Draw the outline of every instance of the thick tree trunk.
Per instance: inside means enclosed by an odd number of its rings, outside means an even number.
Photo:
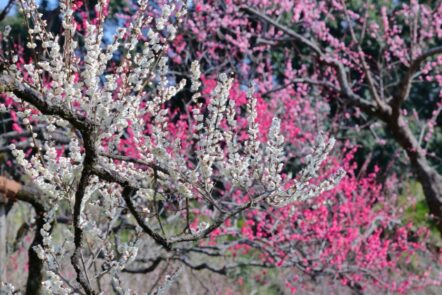
[[[35,235],[32,243],[28,251],[29,266],[26,290],[26,294],[38,295],[41,294],[41,287],[43,276],[43,261],[39,259],[33,247],[38,245],[42,245],[43,241],[43,237],[41,231],[45,222],[44,216],[45,214],[45,209],[44,207],[35,196],[41,195],[40,192],[33,187],[29,186],[22,186],[19,183],[1,176],[0,177],[0,243],[6,244],[6,237],[2,232],[6,229],[6,225],[1,222],[6,217],[2,208],[4,209],[4,204],[10,199],[14,200],[17,199],[31,204],[35,211],[36,215],[36,222]],[[2,263],[6,261],[2,254],[2,250],[6,249],[0,244],[0,281],[2,278]]]
[[[43,262],[38,256],[33,247],[38,245],[42,245],[43,241],[43,236],[41,235],[41,231],[45,222],[44,217],[44,212],[40,211],[35,208],[37,213],[36,219],[35,234],[34,239],[28,251],[29,267],[28,271],[28,275],[26,289],[26,295],[37,295],[41,294],[41,286],[43,278]]]
[[[411,162],[412,167],[416,173],[418,181],[421,183],[429,210],[433,217],[439,231],[442,236],[442,176],[438,174],[436,170],[430,166],[422,149],[410,129],[407,123],[401,115],[396,117],[391,115],[383,118],[387,125],[387,127],[397,142],[406,152]]]
[[[430,212],[434,216],[437,227],[442,236],[442,176],[438,174],[436,170],[430,166],[425,158],[420,158],[416,160],[412,160],[412,164],[417,173],[418,179],[422,185],[423,189]]]

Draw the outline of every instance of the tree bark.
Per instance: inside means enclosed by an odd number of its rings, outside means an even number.
[[[35,235],[32,243],[28,250],[28,257],[29,261],[28,276],[26,288],[26,295],[39,295],[43,293],[41,288],[43,279],[43,261],[39,258],[37,254],[32,247],[42,245],[43,241],[43,237],[41,234],[41,230],[45,222],[44,217],[44,211],[39,210],[34,207],[37,216],[36,217]]]
[[[42,203],[35,197],[42,194],[37,189],[31,186],[23,186],[19,183],[1,176],[0,175],[0,223],[2,219],[2,207],[4,210],[4,204],[8,199],[17,200],[29,203],[34,208],[36,215],[36,222],[35,235],[32,243],[28,251],[29,267],[26,288],[26,294],[33,295],[37,295],[41,294],[41,286],[43,278],[43,261],[38,258],[37,254],[32,247],[39,245],[42,245],[43,237],[41,231],[45,222],[44,217],[45,213],[45,209]],[[6,258],[3,258],[1,252],[6,249],[0,245],[0,280],[2,279],[1,274],[2,262],[4,262]],[[0,224],[0,242],[6,244],[6,238],[1,235],[2,227],[5,231],[6,225]],[[7,215],[4,214],[4,220]],[[4,196],[3,201],[1,197]]]
[[[422,185],[425,196],[429,209],[430,213],[432,214],[437,227],[442,236],[442,176],[438,174],[436,170],[430,166],[425,158],[420,158],[416,160],[412,160],[412,164],[417,174],[419,180]]]
[[[433,215],[434,221],[441,235],[442,235],[442,176],[433,168],[429,164],[424,153],[415,137],[411,131],[407,123],[401,115],[396,116],[390,115],[383,118],[387,125],[387,127],[396,141],[406,152],[410,160],[412,167],[416,173],[419,182],[421,183],[425,197],[430,213]]]

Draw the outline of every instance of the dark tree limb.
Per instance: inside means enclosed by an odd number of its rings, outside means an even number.
[[[0,12],[0,21],[3,21],[4,19],[10,11],[15,3],[15,0],[9,0],[7,4],[4,9]]]
[[[143,230],[145,232],[151,237],[159,244],[165,248],[167,250],[171,250],[171,245],[166,238],[161,235],[148,226],[145,222],[143,218],[137,211],[132,201],[131,197],[135,194],[136,190],[135,188],[128,186],[126,186],[123,190],[122,196],[125,201],[128,208],[131,213],[135,218],[138,224]]]
[[[53,103],[49,103],[46,99],[42,97],[40,93],[27,85],[16,80],[7,74],[3,73],[0,77],[0,92],[6,92],[10,91],[22,100],[32,105],[45,115],[57,116],[68,121],[70,123],[81,132],[86,132],[95,124],[86,117],[80,115],[62,105]]]
[[[74,234],[74,241],[75,249],[71,259],[72,264],[77,274],[77,281],[83,288],[87,295],[94,295],[98,293],[90,286],[90,283],[87,277],[87,272],[82,262],[81,252],[83,241],[83,229],[81,228],[80,219],[82,211],[82,203],[86,188],[93,173],[93,168],[98,157],[95,142],[95,136],[96,130],[89,124],[87,129],[81,131],[83,137],[85,152],[83,167],[80,180],[75,193],[75,199],[73,216]]]
[[[310,40],[287,27],[282,25],[268,16],[249,6],[244,5],[240,7],[240,9],[249,14],[254,15],[268,23],[274,26],[301,43],[304,44],[311,49],[317,54],[320,56],[323,56],[323,53],[319,46],[311,40]]]
[[[196,263],[192,262],[189,258],[183,255],[179,255],[168,258],[161,256],[157,257],[154,259],[149,259],[150,265],[146,267],[134,268],[124,268],[123,272],[135,274],[145,274],[154,271],[159,265],[163,261],[172,260],[181,262],[189,268],[197,271],[201,270],[205,270],[222,275],[227,275],[228,271],[240,267],[250,267],[269,268],[273,268],[276,266],[260,262],[253,261],[247,262],[240,262],[227,265],[224,265],[220,267],[213,265],[209,262]],[[218,264],[217,262],[213,264]]]
[[[442,46],[436,47],[425,52],[412,61],[411,61],[410,65],[406,71],[402,78],[396,86],[395,89],[398,89],[390,103],[391,106],[394,111],[395,116],[399,116],[399,110],[401,105],[409,95],[411,88],[412,81],[415,74],[419,69],[422,63],[428,58],[432,57],[436,55],[442,54]]]
[[[125,268],[121,271],[128,273],[137,274],[145,274],[153,271],[159,266],[162,261],[166,260],[165,258],[160,256],[155,259],[151,259],[151,265],[141,268],[134,269],[136,268]]]
[[[16,182],[5,178],[5,177],[0,176],[0,183],[5,184],[0,186],[0,194],[5,195],[8,199],[19,200],[28,203],[34,208],[36,214],[35,233],[33,241],[28,250],[28,266],[29,264],[28,275],[26,286],[26,295],[38,295],[42,293],[41,287],[43,279],[43,261],[38,256],[34,249],[37,246],[42,246],[43,242],[43,238],[41,231],[45,222],[45,215],[46,211],[44,206],[40,199],[42,194],[39,190],[32,186],[27,185],[23,186]]]

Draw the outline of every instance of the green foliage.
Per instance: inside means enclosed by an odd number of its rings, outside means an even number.
[[[241,267],[235,275],[234,277],[237,281],[239,278],[243,278],[241,283],[238,288],[241,294],[269,295],[277,295],[282,294],[283,290],[282,289],[284,282],[281,282],[280,277],[281,269],[266,269],[266,276],[260,276],[261,269],[254,268],[248,267]]]
[[[404,191],[400,196],[398,203],[399,206],[406,206],[406,208],[403,217],[403,223],[412,223],[417,228],[422,227],[427,227],[430,231],[430,239],[433,244],[437,244],[442,245],[442,240],[435,224],[429,217],[429,209],[425,199],[424,193],[422,187],[420,183],[414,180],[409,180],[406,185],[406,189]],[[406,205],[409,203],[408,198],[411,196],[416,198],[416,203],[412,205]]]

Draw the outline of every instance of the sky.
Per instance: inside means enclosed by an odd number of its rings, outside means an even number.
[[[9,1],[10,0],[0,0],[0,11],[1,11],[5,8]],[[57,0],[48,0],[49,6],[50,8],[53,7],[55,8],[56,4],[59,1]],[[16,13],[16,11],[15,6],[9,13],[9,15],[12,15]],[[36,0],[37,3],[39,3],[42,1],[40,0]]]

